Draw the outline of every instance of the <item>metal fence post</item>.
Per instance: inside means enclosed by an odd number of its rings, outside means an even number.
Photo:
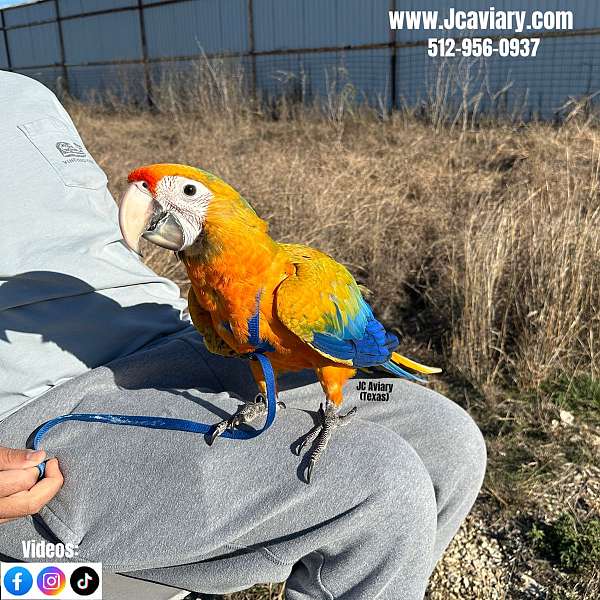
[[[63,79],[61,92],[67,94],[69,93],[69,86],[68,73],[66,63],[62,25],[60,12],[58,0],[54,0],[56,15],[56,19],[58,31],[59,44],[60,56],[60,61],[62,68],[62,75]]]
[[[2,27],[3,32],[3,36],[7,65],[7,69],[12,72],[12,63],[8,41],[7,32],[5,28],[4,13],[3,11],[0,11],[0,23]]]
[[[144,16],[144,8],[142,0],[138,0],[137,5],[138,10],[142,52],[144,73],[145,91],[146,101],[149,106],[153,106],[152,93],[152,85],[148,55],[146,32]]]
[[[250,57],[251,65],[251,93],[255,101],[257,98],[257,83],[256,60],[255,48],[254,29],[254,21],[253,0],[248,0],[247,10],[248,12],[248,45],[249,43],[248,53]]]
[[[390,110],[390,114],[397,106],[397,80],[396,82],[397,74],[397,58],[396,35],[396,31],[390,27],[389,41],[390,49],[390,93],[391,97]],[[389,6],[390,6],[389,10],[393,12],[396,8],[396,0],[390,0]]]

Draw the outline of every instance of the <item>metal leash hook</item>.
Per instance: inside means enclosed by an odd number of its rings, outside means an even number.
[[[40,449],[40,443],[49,430],[63,422],[70,421],[78,421],[140,427],[155,429],[178,431],[200,434],[210,434],[214,432],[216,426],[184,419],[148,416],[122,415],[98,413],[73,413],[54,418],[41,425],[33,437],[32,446],[34,450]],[[249,342],[258,348],[247,357],[259,361],[266,384],[267,417],[261,429],[249,431],[236,429],[224,431],[220,437],[231,439],[244,440],[255,438],[269,428],[275,420],[277,403],[276,392],[275,375],[269,359],[263,352],[270,350],[270,345],[262,342],[259,337],[259,311],[257,305],[257,311],[249,321]],[[43,478],[45,471],[45,462],[37,465],[39,472],[39,477]],[[257,298],[259,305],[261,291]]]

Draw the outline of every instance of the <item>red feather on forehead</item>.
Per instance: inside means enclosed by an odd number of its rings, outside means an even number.
[[[158,182],[167,174],[163,172],[150,166],[151,167],[143,167],[130,172],[128,176],[128,181],[129,183],[141,181],[147,183],[149,189],[154,195]]]
[[[154,165],[147,165],[129,173],[127,179],[131,184],[135,181],[145,181],[153,194],[159,181],[164,177],[186,177],[189,179],[193,179],[209,187],[213,184],[219,184],[223,186],[229,187],[217,177],[199,169],[185,165],[180,165],[172,163],[163,163]]]

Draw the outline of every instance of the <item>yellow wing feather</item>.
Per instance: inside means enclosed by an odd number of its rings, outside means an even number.
[[[320,354],[338,363],[351,365],[352,361],[331,356],[312,345],[314,332],[325,332],[333,328],[343,327],[345,315],[357,308],[356,296],[361,294],[354,279],[347,269],[326,254],[310,247],[294,244],[281,244],[295,267],[295,273],[283,281],[276,291],[276,310],[278,318],[286,327]]]
[[[394,352],[392,355],[392,360],[396,363],[400,365],[405,366],[417,372],[425,374],[437,374],[442,372],[442,368],[433,367],[421,364],[406,357],[398,353]]]

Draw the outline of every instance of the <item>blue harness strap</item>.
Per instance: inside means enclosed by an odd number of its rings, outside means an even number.
[[[252,317],[248,321],[248,343],[255,348],[254,352],[251,355],[252,358],[259,353],[270,352],[274,351],[273,346],[268,342],[260,338],[259,327],[260,329],[260,301],[262,293],[262,289],[257,293],[256,300],[256,310]]]
[[[123,415],[96,413],[72,413],[57,417],[46,422],[38,428],[33,438],[32,444],[33,450],[38,450],[43,437],[55,426],[67,421],[78,421],[139,427],[186,432],[198,434],[210,434],[216,426],[184,419],[148,416]],[[277,403],[276,396],[275,375],[271,364],[264,352],[273,350],[272,346],[260,339],[259,330],[259,314],[261,290],[257,296],[257,310],[248,322],[249,335],[247,340],[256,349],[247,356],[252,360],[258,360],[262,369],[266,384],[267,417],[262,428],[255,430],[226,429],[220,437],[231,439],[245,440],[256,437],[268,429],[275,420]],[[44,476],[45,464],[41,463],[38,467],[40,478]]]

